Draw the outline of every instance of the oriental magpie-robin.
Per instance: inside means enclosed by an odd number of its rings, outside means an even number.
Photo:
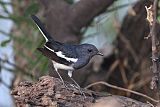
[[[91,58],[96,55],[104,55],[98,51],[98,50],[94,45],[88,44],[73,45],[64,43],[60,43],[60,42],[54,40],[46,30],[44,26],[40,20],[34,15],[32,15],[31,18],[33,19],[46,41],[43,48],[38,48],[39,51],[45,56],[52,60],[53,65],[56,71],[61,79],[64,85],[63,79],[58,72],[58,68],[59,69],[67,70],[68,72],[69,77],[72,77],[72,72],[77,69],[79,69],[83,67],[88,64]],[[74,82],[77,84],[75,81]]]

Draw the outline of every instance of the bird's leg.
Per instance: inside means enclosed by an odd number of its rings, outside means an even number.
[[[59,72],[58,73],[58,69],[55,68],[56,73],[57,73],[60,78],[63,85],[68,89],[67,85],[65,84],[63,79]]]
[[[81,88],[77,82],[72,78],[72,72],[74,71],[68,71],[68,74],[71,80],[72,80],[79,90],[82,96],[83,95],[86,99],[86,97],[82,90],[81,89]]]
[[[64,81],[59,72],[58,73],[58,69],[55,67],[54,66],[55,70],[61,80],[62,84],[67,88],[68,88],[64,82]],[[54,65],[54,64],[53,62],[53,67]]]
[[[64,84],[62,85],[65,85],[64,81],[60,74],[61,73],[59,73],[57,68],[55,68],[56,73],[57,73],[60,78],[62,83]]]

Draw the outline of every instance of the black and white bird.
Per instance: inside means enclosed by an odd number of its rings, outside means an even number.
[[[63,83],[64,83],[62,78],[58,72],[58,68],[59,69],[67,70],[68,72],[69,77],[72,77],[72,72],[77,69],[79,69],[83,67],[88,64],[91,58],[96,55],[100,55],[103,56],[103,54],[99,52],[97,48],[94,45],[88,44],[73,45],[64,43],[60,43],[60,42],[54,40],[51,36],[46,30],[44,26],[40,20],[34,15],[32,15],[31,18],[33,19],[46,41],[43,48],[38,48],[39,51],[45,56],[52,60],[52,62],[56,72],[57,72]]]

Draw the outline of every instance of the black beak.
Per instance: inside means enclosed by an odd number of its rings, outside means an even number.
[[[97,55],[104,56],[102,53],[98,52]]]

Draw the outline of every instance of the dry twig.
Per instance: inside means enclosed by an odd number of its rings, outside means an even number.
[[[160,72],[158,58],[158,50],[156,42],[157,43],[156,31],[157,13],[157,8],[158,0],[154,0],[153,6],[152,4],[150,7],[145,7],[147,12],[147,19],[149,23],[150,27],[150,33],[148,37],[151,37],[152,47],[152,69],[153,75],[151,83],[151,89],[156,89],[156,91],[158,94],[158,100],[160,97],[160,75],[159,77]]]
[[[120,87],[113,85],[103,81],[98,81],[100,82],[96,82],[91,84],[84,88],[87,89],[95,85],[102,84],[111,88],[112,88],[123,91],[128,92],[141,96],[154,102],[154,103],[158,103],[160,101],[155,99],[154,99],[144,94],[131,90]]]

